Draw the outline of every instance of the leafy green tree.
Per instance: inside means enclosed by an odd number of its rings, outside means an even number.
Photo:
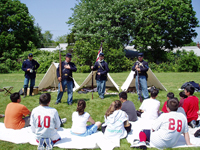
[[[16,60],[19,55],[20,54],[25,51],[30,50],[30,48],[37,46],[40,46],[41,42],[38,38],[36,26],[34,26],[34,19],[29,13],[28,9],[25,4],[22,3],[18,0],[1,0],[0,3],[0,62],[1,64],[0,69],[5,68],[2,70],[7,70],[8,73],[8,68],[13,71],[15,67],[17,62]],[[8,66],[7,67],[2,67],[4,66]]]
[[[106,0],[80,0],[78,4],[72,9],[73,13],[68,22],[67,23],[72,26],[72,31],[74,32],[76,40],[82,39],[87,41],[96,42],[100,43],[101,40],[105,40],[111,48],[119,49],[119,47],[131,44],[135,45],[137,49],[141,51],[148,52],[153,61],[159,60],[166,61],[165,53],[162,49],[172,49],[178,46],[182,46],[191,42],[193,37],[197,37],[197,33],[195,32],[194,28],[198,27],[198,20],[195,16],[196,12],[194,11],[190,0],[122,0],[112,0],[114,1]],[[150,48],[146,47],[150,46]]]
[[[45,31],[45,33],[43,33],[43,39],[44,47],[51,46],[53,45],[50,43],[54,43],[53,39],[52,41],[53,34],[50,33],[50,31]]]
[[[67,42],[70,46],[71,43],[75,43],[75,37],[73,32],[71,32],[71,33],[67,35]]]
[[[67,35],[66,34],[61,36],[56,37],[55,41],[59,43],[67,43]]]

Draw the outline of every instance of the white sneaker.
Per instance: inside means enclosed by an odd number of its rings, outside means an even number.
[[[135,148],[139,148],[144,150],[147,149],[146,142],[142,141],[144,142],[137,142],[139,143],[133,146]]]
[[[68,118],[65,118],[61,119],[62,124],[66,123],[67,119]]]

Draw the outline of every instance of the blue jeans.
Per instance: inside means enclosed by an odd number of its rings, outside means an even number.
[[[28,79],[30,78],[25,78],[24,81],[24,88],[28,88],[28,84],[30,79],[30,87],[34,87],[35,83],[35,78],[32,78]]]
[[[141,95],[142,93],[141,97],[143,95],[144,100],[145,99],[149,98],[149,96],[147,86],[147,81],[146,76],[139,76],[139,84],[140,82],[139,87],[140,88],[138,91],[138,76],[136,76],[135,84],[138,96],[138,100],[139,98],[139,91]]]
[[[63,94],[64,91],[66,86],[67,86],[67,90],[68,96],[67,102],[68,104],[72,104],[73,96],[73,81],[71,81],[63,80],[62,83],[63,92],[60,92],[60,82],[58,85],[58,93],[56,102],[59,103],[60,103],[62,98]]]
[[[97,90],[100,98],[104,98],[105,88],[106,84],[106,80],[96,80],[97,86]]]
[[[78,134],[74,133],[71,131],[71,134],[74,135],[80,136],[83,137],[96,133],[97,129],[98,129],[97,125],[93,124],[92,125],[86,126],[86,132],[82,134]]]

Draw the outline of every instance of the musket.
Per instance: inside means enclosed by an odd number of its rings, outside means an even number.
[[[92,71],[92,86],[91,84],[92,90],[92,100],[93,98],[93,68]]]
[[[141,104],[143,101],[140,91],[140,87],[139,84],[140,86],[139,77],[139,73],[137,69],[136,68],[137,72],[138,84],[138,92]],[[138,65],[139,65],[139,64],[138,63]]]
[[[62,67],[61,54],[61,49],[59,49],[59,74],[61,78],[62,76],[62,71],[61,73]],[[60,83],[60,92],[63,92],[62,83],[63,82],[59,81]]]

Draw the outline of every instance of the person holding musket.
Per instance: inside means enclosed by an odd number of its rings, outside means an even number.
[[[149,98],[149,96],[147,86],[147,76],[148,78],[147,74],[148,68],[149,70],[148,62],[144,61],[143,58],[143,53],[139,53],[138,56],[138,60],[137,60],[132,68],[133,71],[135,71],[135,76],[134,76],[136,80],[135,79],[135,84],[138,96],[138,100],[140,100],[141,92],[142,90],[143,98],[145,99]],[[138,75],[139,73],[139,83],[138,82]],[[139,85],[139,89],[138,90],[138,85]],[[138,71],[138,74],[137,73]]]
[[[67,86],[68,99],[67,100],[68,105],[72,105],[73,97],[73,91],[74,83],[72,75],[72,72],[76,72],[77,70],[77,69],[74,63],[71,62],[72,55],[69,53],[67,53],[66,56],[66,60],[61,63],[61,72],[62,76],[60,76],[59,71],[59,66],[57,69],[57,77],[59,82],[58,87],[58,92],[57,99],[55,103],[56,105],[60,103],[61,103],[61,101],[63,94],[64,91],[66,86]],[[63,91],[60,91],[60,84],[62,84]]]
[[[100,53],[99,56],[99,60],[95,62],[95,65],[90,67],[92,68],[91,69],[95,71],[96,70],[97,70],[96,77],[97,89],[99,96],[102,99],[104,99],[104,96],[106,84],[107,78],[107,74],[109,71],[108,65],[104,60],[104,53]]]
[[[28,56],[28,59],[25,60],[22,65],[22,69],[25,73],[24,86],[24,99],[27,95],[27,90],[29,81],[30,79],[30,94],[28,95],[32,96],[33,89],[35,84],[36,72],[37,69],[39,68],[40,64],[36,61],[33,59],[33,55],[31,52]]]

